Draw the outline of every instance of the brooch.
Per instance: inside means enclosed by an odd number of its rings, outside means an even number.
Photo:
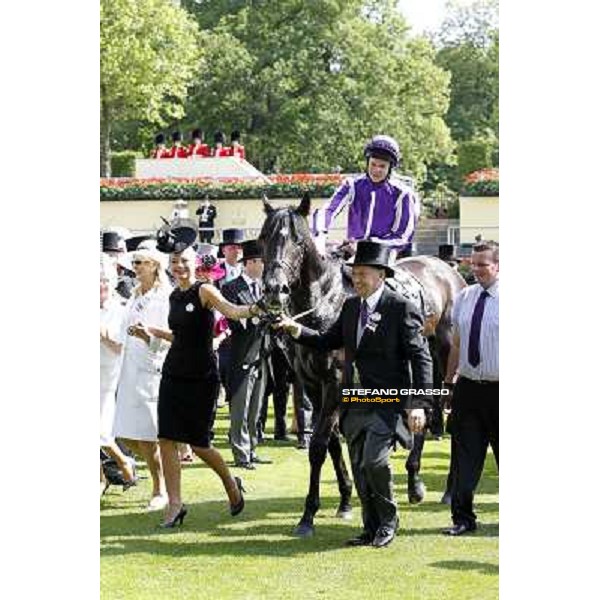
[[[255,316],[256,317],[252,317],[251,322],[254,325],[258,325],[260,322],[260,318]]]
[[[187,312],[193,312],[194,308],[194,305],[192,303],[188,303],[185,308]]]

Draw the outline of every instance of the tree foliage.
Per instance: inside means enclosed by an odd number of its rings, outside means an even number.
[[[368,137],[377,133],[387,133],[398,138],[404,150],[406,168],[417,175],[423,173],[425,161],[448,159],[453,144],[443,118],[449,104],[449,76],[435,62],[435,52],[431,43],[425,40],[408,40],[406,23],[390,1],[330,0],[282,0],[276,3],[256,0],[184,2],[194,14],[202,30],[201,43],[204,50],[199,74],[187,104],[185,126],[202,126],[206,131],[241,129],[251,161],[266,171],[276,167],[286,171],[330,170],[338,166],[345,170],[358,170],[363,168],[362,149]]]
[[[183,116],[183,103],[187,95],[187,88],[196,75],[198,67],[199,51],[197,25],[185,10],[178,7],[170,0],[100,0],[100,50],[101,132],[101,174],[107,174],[112,129],[115,124],[131,121],[151,123],[161,125],[170,120]]]

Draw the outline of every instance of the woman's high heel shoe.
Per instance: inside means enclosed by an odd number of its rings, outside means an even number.
[[[160,528],[174,528],[178,523],[182,526],[184,518],[187,514],[187,508],[183,504],[175,517],[171,521],[167,521],[160,524]]]
[[[245,506],[245,502],[243,494],[246,490],[243,486],[242,480],[238,477],[234,477],[238,490],[240,494],[240,501],[234,504],[230,504],[230,512],[231,516],[236,516],[242,512]]]

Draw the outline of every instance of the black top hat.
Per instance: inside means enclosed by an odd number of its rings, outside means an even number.
[[[236,141],[238,141],[239,142],[241,138],[241,135],[239,130],[235,130],[231,132],[231,142]]]
[[[107,231],[102,234],[102,252],[118,252],[124,250],[120,243],[122,238],[117,232]]]
[[[181,141],[182,137],[181,138],[181,133],[178,131],[174,131],[172,134],[172,141],[175,142]]]
[[[376,242],[367,240],[361,240],[357,242],[357,249],[352,266],[368,266],[385,269],[386,277],[394,277],[394,271],[390,264],[390,256],[391,250],[390,246]]]
[[[214,142],[215,144],[219,143],[224,144],[225,140],[224,138],[224,134],[220,131],[216,131],[214,135]]]
[[[139,236],[135,236],[130,238],[125,241],[126,247],[128,252],[131,252],[137,249],[140,244],[144,241],[154,238],[150,235],[141,235]]]
[[[203,130],[198,128],[193,130],[191,135],[192,139],[203,139]]]
[[[160,133],[156,135],[154,140],[156,145],[164,144],[165,142],[165,138],[163,134],[161,133]]]
[[[458,260],[455,254],[455,248],[453,244],[442,244],[438,246],[438,258],[445,261],[456,261]]]
[[[258,239],[244,241],[241,245],[243,252],[243,257],[237,262],[242,262],[250,259],[259,258],[263,258],[263,247],[262,243]]]
[[[244,232],[242,229],[234,228],[228,229],[223,229],[223,239],[220,246],[231,244],[241,244],[244,238]]]
[[[176,221],[172,224],[167,223],[159,229],[156,235],[157,243],[157,250],[166,253],[178,253],[182,252],[188,247],[193,245],[196,240],[197,234],[197,230],[191,220],[182,219]]]

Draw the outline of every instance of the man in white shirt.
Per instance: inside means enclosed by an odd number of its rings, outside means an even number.
[[[454,389],[452,401],[452,459],[454,466],[454,477],[452,495],[452,518],[454,525],[444,531],[447,535],[458,536],[476,529],[476,516],[473,510],[473,497],[484,466],[488,445],[492,447],[497,464],[499,464],[499,245],[495,242],[478,242],[473,248],[471,267],[477,283],[462,290],[455,302],[452,317],[454,329],[454,337],[445,380],[447,386]],[[459,375],[454,387],[452,382]]]

